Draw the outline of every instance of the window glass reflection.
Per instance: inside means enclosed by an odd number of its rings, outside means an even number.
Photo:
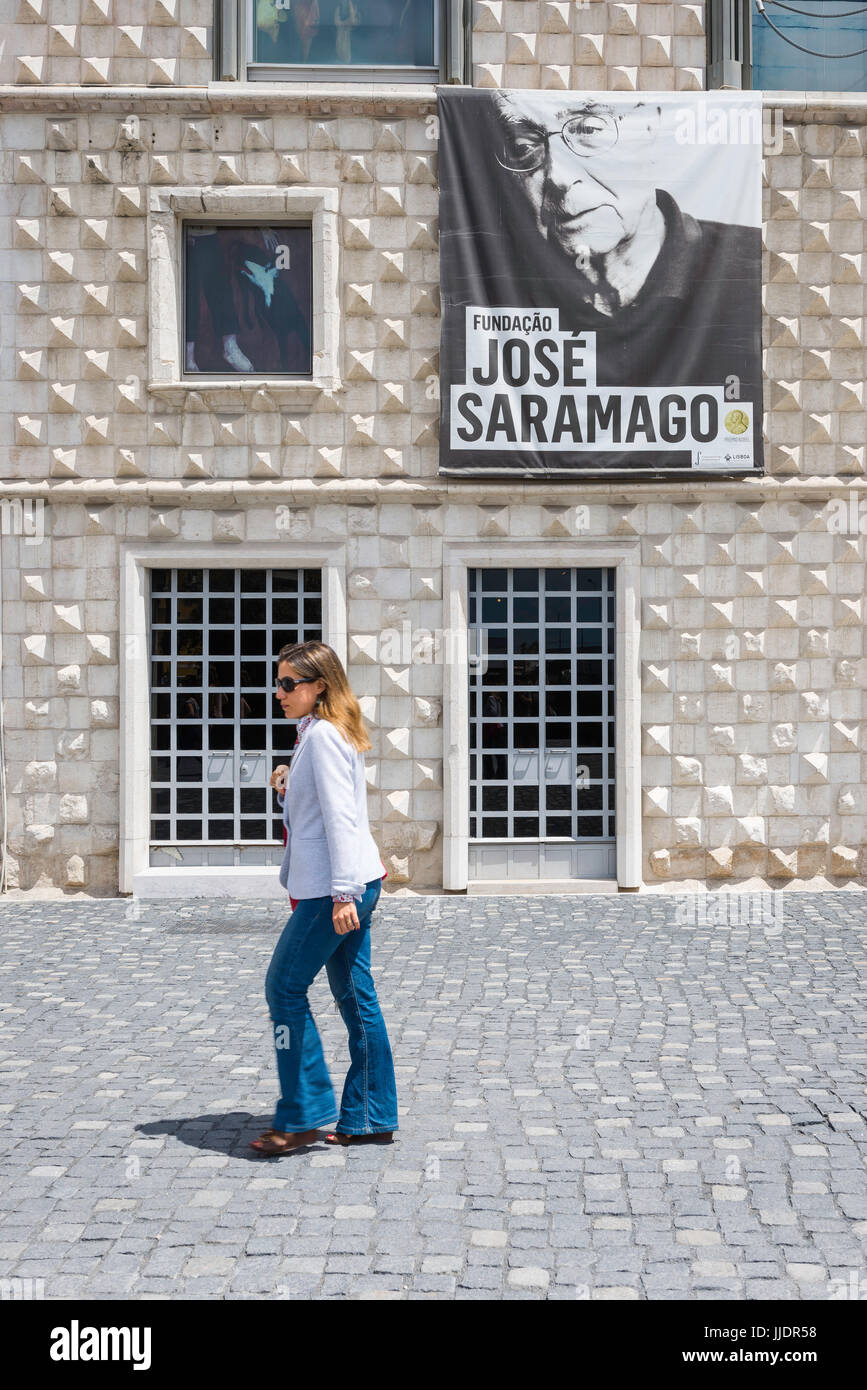
[[[752,84],[754,89],[844,92],[867,92],[867,54],[857,52],[867,46],[867,15],[857,0],[795,0],[792,8],[768,7],[768,16],[773,22],[774,28],[754,10],[752,24]]]
[[[256,0],[255,21],[255,62],[308,65],[403,66],[431,67],[434,63],[434,0]]]

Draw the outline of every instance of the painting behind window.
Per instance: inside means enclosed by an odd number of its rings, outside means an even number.
[[[185,290],[184,369],[187,374],[305,375],[311,373],[311,230],[309,226],[214,224],[185,224]]]

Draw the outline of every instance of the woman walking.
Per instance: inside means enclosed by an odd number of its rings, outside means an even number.
[[[279,655],[276,695],[287,719],[300,721],[290,772],[283,764],[270,777],[284,808],[286,844],[279,882],[289,891],[293,911],[276,946],[266,977],[266,996],[273,1025],[280,1093],[272,1125],[250,1147],[267,1156],[284,1153],[316,1141],[318,1128],[338,1121],[326,1138],[330,1143],[391,1142],[398,1123],[395,1077],[389,1040],[370,971],[370,927],[385,871],[369,829],[363,751],[371,747],[358,703],[335,651],[319,641],[284,646]],[[323,966],[349,1035],[350,1067],[345,1081],[339,1111],[306,992]]]

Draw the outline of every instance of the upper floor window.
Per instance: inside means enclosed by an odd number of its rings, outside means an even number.
[[[748,88],[775,91],[867,92],[867,3],[863,0],[708,0],[707,13],[709,44],[708,86],[712,88]]]
[[[383,74],[391,79],[401,76],[426,81],[439,80],[439,0],[249,0],[248,58],[251,76],[275,78],[296,75],[312,78],[347,78],[350,68],[357,81]]]
[[[762,5],[755,5],[752,20],[752,87],[768,90],[806,90],[840,92],[867,91],[867,6],[860,0],[784,0],[764,0]]]

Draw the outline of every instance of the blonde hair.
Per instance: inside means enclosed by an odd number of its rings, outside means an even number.
[[[278,654],[278,665],[286,661],[303,677],[324,679],[326,688],[319,696],[315,708],[318,717],[326,719],[337,727],[345,739],[359,751],[365,751],[372,747],[358,701],[350,686],[343,666],[333,649],[320,641],[312,640],[283,647]]]

